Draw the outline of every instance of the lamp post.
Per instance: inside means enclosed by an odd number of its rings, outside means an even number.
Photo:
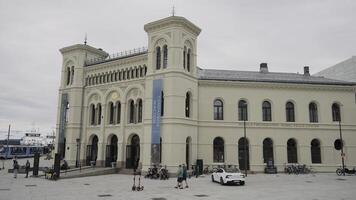
[[[244,119],[243,117],[244,127],[244,146],[245,150],[244,153],[245,151],[244,155],[245,153],[244,157],[245,157],[244,161],[245,167],[244,166],[245,170],[245,175],[247,178],[247,145],[246,130],[246,120],[244,116],[243,115]]]
[[[342,137],[341,122],[341,116],[338,121],[339,123],[339,133],[341,144],[341,152],[342,164],[343,174],[345,177],[345,166],[344,157],[343,144],[344,146]]]
[[[240,105],[241,107],[241,116],[243,120],[244,132],[244,165],[245,175],[247,178],[247,144],[246,131],[246,127],[247,111],[247,104],[248,103],[244,102]]]

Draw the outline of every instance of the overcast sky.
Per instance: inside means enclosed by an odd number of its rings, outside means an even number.
[[[218,0],[214,1],[200,0],[154,0],[148,1],[126,0],[98,1],[78,0],[74,1],[64,0],[51,1],[47,0],[0,0],[0,130],[6,130],[9,123],[16,130],[31,128],[33,124],[44,131],[55,127],[57,102],[62,57],[58,50],[63,47],[83,42],[86,32],[88,36],[88,44],[98,48],[102,48],[110,54],[147,45],[147,37],[143,28],[144,24],[169,16],[174,3],[176,15],[185,17],[202,29],[198,42],[198,66],[205,68],[244,70],[258,70],[260,62],[267,62],[270,71],[287,72],[302,72],[302,66],[309,65],[312,74],[344,60],[356,54],[356,0],[240,0]]]

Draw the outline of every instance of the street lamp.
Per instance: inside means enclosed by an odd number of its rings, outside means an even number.
[[[345,177],[345,165],[344,158],[345,154],[344,156],[343,146],[343,144],[344,146],[342,137],[341,122],[341,118],[340,116],[338,121],[339,123],[339,132],[341,144],[341,152],[342,164],[343,174]]]
[[[243,120],[244,132],[244,159],[245,157],[244,161],[244,165],[245,175],[247,178],[247,145],[246,130],[246,126],[247,110],[247,104],[248,103],[244,102],[240,104],[241,110],[241,116]]]
[[[246,130],[246,120],[244,116],[243,120],[244,124],[244,142],[245,154],[244,152],[245,156],[245,160],[244,158],[245,164],[244,162],[245,166],[245,175],[247,178],[247,145]]]
[[[345,177],[345,164],[344,157],[345,155],[343,149],[344,144],[343,141],[342,136],[341,121],[341,117],[340,112],[337,112],[337,111],[333,109],[333,120],[338,121],[339,131],[339,135],[341,147],[340,149],[341,151],[342,167],[342,172]]]

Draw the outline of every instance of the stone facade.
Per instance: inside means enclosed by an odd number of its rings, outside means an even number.
[[[197,67],[197,39],[201,29],[183,17],[172,16],[145,25],[144,28],[148,35],[148,47],[124,52],[111,56],[102,50],[86,45],[78,44],[60,49],[63,56],[61,85],[59,91],[57,134],[63,134],[65,141],[60,141],[57,136],[57,149],[61,148],[66,160],[73,164],[78,160],[87,165],[92,161],[101,166],[109,166],[112,162],[123,168],[131,168],[138,163],[138,167],[142,167],[144,171],[151,166],[152,84],[154,79],[163,79],[163,110],[161,118],[161,164],[175,171],[178,164],[186,163],[190,166],[195,164],[197,159],[202,159],[205,165],[229,165],[243,167],[246,146],[248,153],[248,168],[253,171],[263,171],[266,160],[273,160],[279,171],[283,171],[284,163],[295,162],[312,166],[319,171],[334,171],[341,162],[340,152],[334,148],[334,143],[339,137],[338,121],[333,118],[333,104],[339,109],[335,115],[340,115],[346,154],[346,164],[351,166],[356,165],[356,125],[354,120],[356,116],[355,87],[352,83],[311,76],[307,72],[303,74],[279,73],[268,72],[267,64],[261,64],[261,71],[247,72],[202,69]],[[61,98],[64,93],[69,97],[64,110]],[[64,132],[60,132],[61,122],[65,113]],[[286,115],[288,102],[293,112],[288,108],[289,117],[287,122]],[[244,146],[244,129],[248,145]],[[239,108],[239,103],[244,102],[243,106]]]

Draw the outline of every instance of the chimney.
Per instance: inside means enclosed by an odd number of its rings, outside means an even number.
[[[309,66],[304,66],[304,76],[310,76],[309,70]]]
[[[268,72],[268,68],[267,63],[261,63],[260,66],[260,72],[263,73],[267,73]]]

